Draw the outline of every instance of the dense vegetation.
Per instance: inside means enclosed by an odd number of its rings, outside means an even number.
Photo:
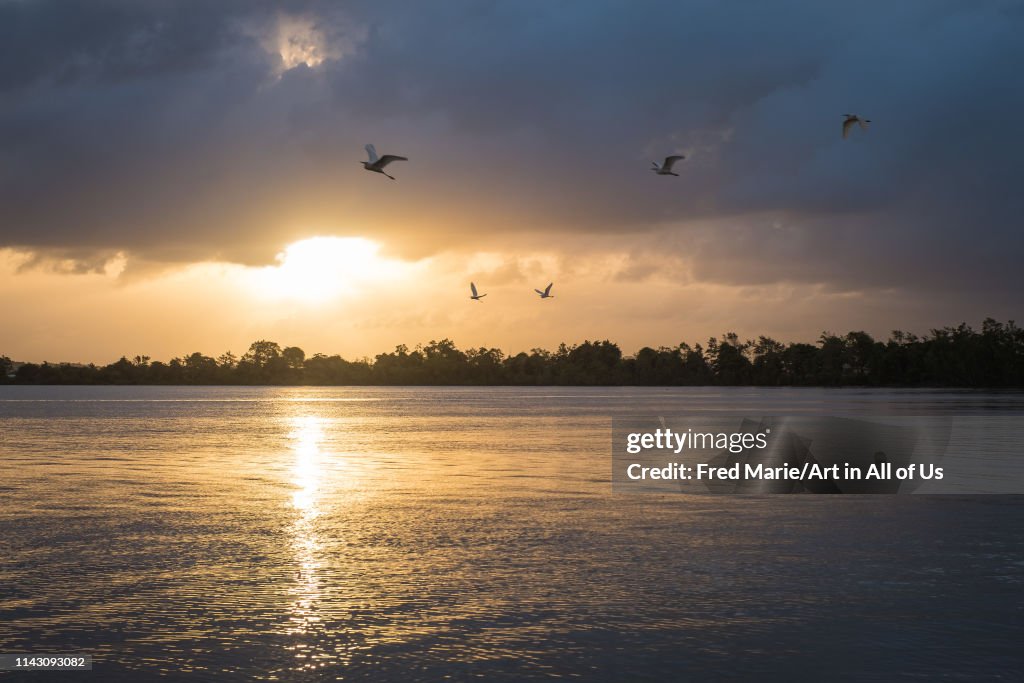
[[[197,352],[163,363],[141,355],[100,367],[61,363],[23,364],[15,369],[9,358],[0,356],[0,382],[19,384],[187,384],[366,385],[722,385],[1023,387],[1024,383],[1024,329],[987,318],[980,332],[965,324],[935,330],[923,337],[896,331],[883,343],[860,331],[840,336],[824,332],[816,344],[779,342],[764,336],[743,342],[733,332],[692,347],[684,343],[676,347],[643,348],[632,357],[624,357],[619,347],[610,341],[585,342],[575,346],[560,345],[556,352],[538,349],[509,356],[494,348],[460,350],[448,339],[411,350],[404,345],[370,360],[349,361],[320,353],[308,358],[302,349],[265,341],[255,341],[240,359],[229,352],[215,359]]]

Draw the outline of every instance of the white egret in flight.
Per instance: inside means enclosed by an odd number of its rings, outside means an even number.
[[[846,139],[854,125],[858,123],[862,130],[867,130],[871,120],[861,118],[855,114],[844,114],[845,118],[842,127],[842,137]]]
[[[394,161],[408,161],[406,157],[388,154],[378,158],[377,153],[373,144],[368,144],[364,146],[370,160],[366,162],[361,162],[365,170],[381,173],[394,181],[396,179],[383,170],[387,165]]]
[[[550,292],[554,283],[549,283],[549,285],[542,291],[538,289],[534,290],[539,294],[541,299],[554,298],[554,296]]]
[[[472,293],[470,297],[473,300],[478,301],[488,294],[479,294],[475,283],[471,282],[471,291]]]
[[[665,158],[664,162],[660,165],[656,162],[652,162],[653,167],[651,170],[660,175],[667,175],[678,176],[679,174],[673,172],[672,169],[675,163],[686,158],[681,155],[673,155]]]

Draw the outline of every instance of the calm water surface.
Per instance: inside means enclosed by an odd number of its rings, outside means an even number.
[[[1024,656],[1024,500],[1020,497],[892,497],[612,495],[609,481],[611,415],[772,408],[776,414],[1010,414],[1024,412],[1024,395],[830,390],[348,388],[0,387],[0,652],[80,652],[94,655],[93,672],[24,674],[25,680],[358,680],[391,681],[584,679],[588,680],[1021,680]]]

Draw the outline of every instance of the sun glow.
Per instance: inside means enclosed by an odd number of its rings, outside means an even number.
[[[278,57],[280,61],[277,70],[278,78],[286,71],[302,66],[316,68],[329,61],[341,59],[355,52],[366,39],[368,32],[365,26],[347,22],[341,27],[337,21],[331,22],[312,15],[293,15],[281,13],[269,25],[258,28],[254,32],[261,40],[262,45],[268,54]]]
[[[304,18],[282,18],[279,22],[276,38],[276,47],[286,70],[302,64],[311,67],[317,66],[324,61],[326,53],[325,42],[324,38],[312,20]]]
[[[316,237],[293,243],[277,255],[278,265],[261,268],[256,272],[256,288],[268,298],[303,301],[316,303],[354,294],[378,282],[396,280],[409,266],[399,261],[382,258],[378,254],[381,245],[363,238]]]

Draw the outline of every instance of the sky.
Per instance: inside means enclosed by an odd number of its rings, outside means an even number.
[[[895,328],[918,332],[965,321],[1024,319],[1024,195],[1022,186],[1024,5],[1013,0],[903,0],[898,3],[744,2],[458,1],[426,3],[119,0],[0,0],[0,354],[25,361],[111,362],[121,356],[241,353],[257,338],[355,358],[438,339],[515,351],[607,337],[631,354],[642,347],[701,342],[725,332],[812,342],[824,331],[865,330],[883,339]],[[361,168],[370,141],[382,153],[409,157],[388,167],[396,182]],[[650,162],[683,153],[677,177],[652,174]],[[846,112],[872,119],[870,129],[840,136]],[[468,299],[470,280],[489,295],[479,303]],[[555,298],[541,301],[532,291],[551,282]]]

